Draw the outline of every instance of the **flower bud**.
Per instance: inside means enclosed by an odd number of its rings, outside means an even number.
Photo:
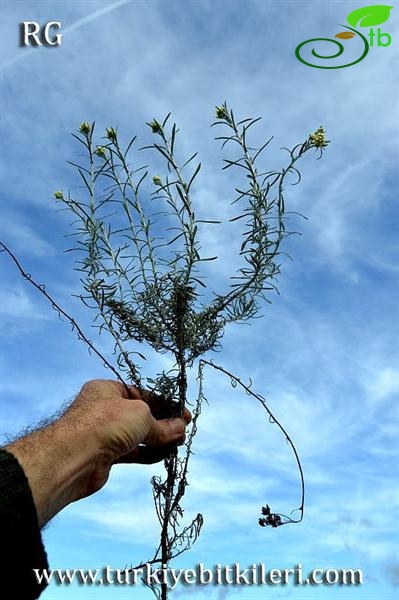
[[[321,125],[314,133],[310,134],[309,139],[310,142],[317,148],[324,148],[328,145],[329,141],[325,139],[325,131],[324,129]]]
[[[106,158],[106,154],[105,149],[103,146],[97,146],[94,152],[96,155],[100,157],[105,159]]]
[[[90,133],[91,129],[91,127],[89,123],[87,122],[82,122],[79,128],[80,133],[87,135]]]
[[[115,129],[112,127],[108,127],[110,128],[106,128],[106,135],[108,138],[109,139],[114,142],[117,138],[117,134]]]
[[[147,124],[151,127],[152,131],[152,133],[157,134],[163,133],[162,132],[162,128],[160,123],[154,119],[151,123]]]
[[[154,175],[156,176],[153,176],[152,180],[155,186],[160,186],[162,185],[162,181],[159,175]]]
[[[229,117],[225,104],[221,106],[216,106],[216,118],[221,119],[228,119]]]
[[[55,199],[59,200],[63,200],[64,198],[63,192],[61,191],[55,191],[54,194]]]

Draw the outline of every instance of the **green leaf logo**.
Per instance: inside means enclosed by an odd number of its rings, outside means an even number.
[[[370,27],[381,24],[388,20],[392,6],[382,5],[371,5],[354,10],[348,15],[347,19],[348,23],[354,27],[358,26],[363,27]]]

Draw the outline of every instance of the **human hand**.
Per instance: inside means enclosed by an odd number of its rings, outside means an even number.
[[[192,420],[189,411],[185,410],[183,418],[162,418],[162,401],[148,392],[143,392],[143,398],[135,387],[129,387],[129,393],[122,383],[109,380],[93,380],[85,384],[72,404],[57,421],[20,439],[6,447],[18,459],[28,478],[39,517],[39,523],[43,525],[67,504],[91,494],[100,489],[106,482],[113,464],[123,462],[151,463],[165,458],[176,444],[183,444],[185,427]]]

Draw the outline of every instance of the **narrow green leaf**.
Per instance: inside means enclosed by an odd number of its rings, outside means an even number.
[[[188,203],[186,198],[181,190],[179,185],[176,185],[176,189],[184,205],[188,212],[191,212],[191,209]]]
[[[196,220],[196,223],[206,223],[215,224],[219,224],[223,223],[222,221],[212,220]]]
[[[188,193],[193,182],[195,178],[199,172],[201,168],[201,163],[199,163],[194,172],[188,184],[187,189],[187,193]]]
[[[174,124],[172,129],[171,142],[170,141],[171,154],[173,154],[174,150],[174,146],[176,133],[177,129],[176,128],[176,124]]]
[[[229,219],[229,222],[232,222],[243,218],[247,215],[243,214],[238,216],[237,216],[231,219]]]
[[[202,281],[197,278],[193,277],[190,278],[195,281],[201,285],[201,286],[205,288],[207,287]]]
[[[192,155],[191,155],[189,159],[182,165],[181,169],[182,169],[186,166],[197,156],[198,152],[196,152]]]
[[[165,118],[162,124],[162,128],[164,128],[171,114],[171,112],[169,112]]]

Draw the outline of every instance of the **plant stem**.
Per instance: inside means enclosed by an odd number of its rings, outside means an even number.
[[[305,490],[304,475],[303,470],[299,456],[295,446],[291,438],[286,430],[268,407],[265,399],[260,394],[256,394],[250,389],[252,382],[248,385],[244,384],[240,379],[222,367],[215,364],[211,361],[200,359],[200,365],[207,365],[211,366],[215,369],[220,371],[227,375],[233,381],[241,386],[245,390],[247,394],[252,396],[258,400],[264,408],[268,414],[270,423],[275,423],[284,435],[294,454],[299,472],[301,484],[301,503],[297,510],[301,513],[299,519],[293,519],[286,515],[279,515],[288,519],[281,524],[292,523],[299,523],[303,518],[304,512]]]

